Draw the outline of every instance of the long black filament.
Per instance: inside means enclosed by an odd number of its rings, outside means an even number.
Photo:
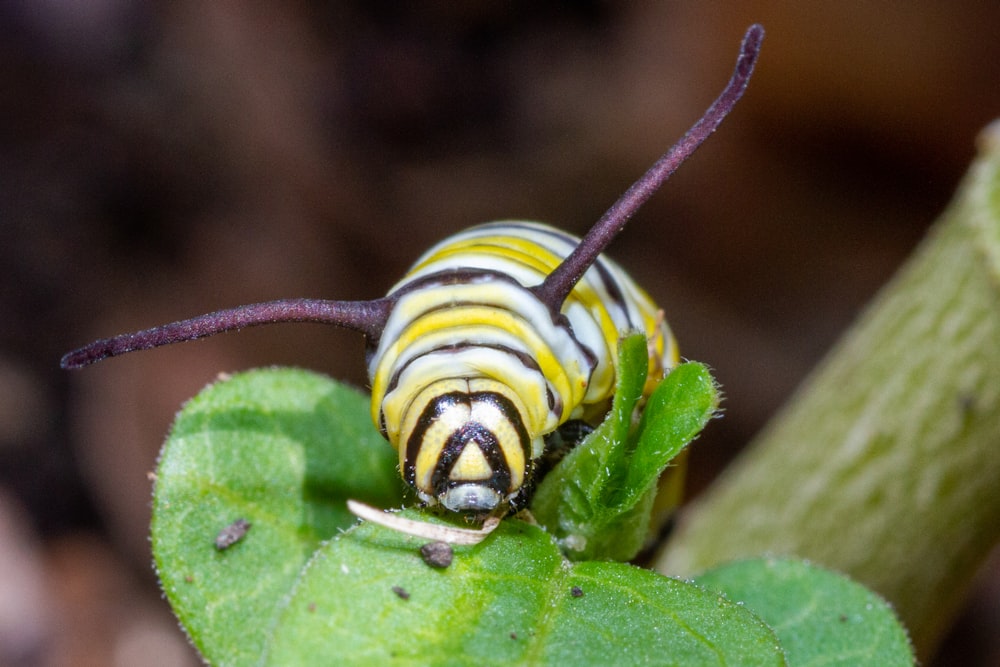
[[[725,88],[694,126],[612,205],[584,237],[570,255],[538,286],[532,290],[556,315],[576,284],[632,216],[721,123],[744,93],[756,63],[764,33],[762,25],[754,24],[745,33],[733,75]]]
[[[371,338],[378,338],[391,308],[392,300],[385,298],[371,301],[340,301],[309,299],[289,299],[246,305],[219,311],[137,332],[99,340],[66,354],[60,362],[63,369],[77,369],[107,358],[135,351],[146,350],[175,343],[197,339],[228,331],[266,324],[290,322],[308,322],[330,324],[359,331]]]

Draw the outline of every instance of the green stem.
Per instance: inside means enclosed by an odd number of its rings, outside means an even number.
[[[668,551],[656,565],[661,572],[685,575],[734,558],[767,553],[796,555],[845,572],[884,595],[896,608],[910,631],[919,654],[928,658],[955,614],[977,570],[1000,537],[1000,126],[994,125],[982,134],[980,155],[951,206],[912,257],[784,409],[710,491],[685,514]]]

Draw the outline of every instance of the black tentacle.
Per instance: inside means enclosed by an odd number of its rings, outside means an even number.
[[[62,369],[77,369],[113,356],[201,338],[228,331],[265,324],[287,322],[310,322],[334,325],[359,331],[371,339],[377,339],[387,319],[394,301],[391,297],[368,301],[341,301],[310,299],[288,299],[240,306],[136,332],[99,340],[66,354],[61,360]]]
[[[755,23],[747,31],[744,37],[733,75],[723,91],[691,129],[615,202],[583,238],[575,250],[539,285],[532,290],[556,315],[578,281],[624,226],[632,216],[721,123],[744,93],[758,56],[764,33],[763,27]]]

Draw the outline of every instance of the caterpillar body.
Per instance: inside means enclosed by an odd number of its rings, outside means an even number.
[[[292,321],[324,323],[354,329],[366,335],[373,422],[399,452],[400,474],[424,502],[455,511],[498,513],[524,505],[534,472],[546,451],[546,439],[577,420],[594,423],[607,412],[615,382],[618,339],[625,333],[641,330],[649,340],[649,374],[645,395],[677,360],[676,346],[659,309],[617,264],[601,254],[638,208],[718,126],[744,92],[758,55],[764,29],[755,24],[745,34],[732,79],[700,120],[611,207],[582,239],[537,223],[507,221],[478,226],[456,234],[428,250],[386,297],[369,301],[290,299],[242,306],[92,343],[64,356],[60,365],[72,370],[109,357],[261,324]]]
[[[448,509],[491,509],[504,501],[514,502],[544,451],[544,437],[569,420],[595,421],[606,413],[613,392],[618,339],[624,332],[643,331],[649,340],[649,391],[677,359],[676,345],[657,306],[616,263],[600,255],[564,300],[558,319],[529,289],[540,283],[579,245],[580,239],[539,223],[497,222],[468,229],[431,248],[389,295],[400,296],[369,359],[373,420],[399,451],[401,474],[426,502],[437,498]]]

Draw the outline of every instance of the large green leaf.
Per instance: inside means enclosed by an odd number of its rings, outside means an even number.
[[[443,570],[430,568],[418,555],[419,540],[366,523],[323,546],[303,574],[273,632],[264,664],[281,666],[327,664],[500,665],[598,665],[621,664],[700,665],[784,665],[784,658],[770,629],[742,607],[695,586],[620,563],[591,562],[569,565],[547,533],[517,520],[507,520],[480,546],[457,548],[452,566]]]

